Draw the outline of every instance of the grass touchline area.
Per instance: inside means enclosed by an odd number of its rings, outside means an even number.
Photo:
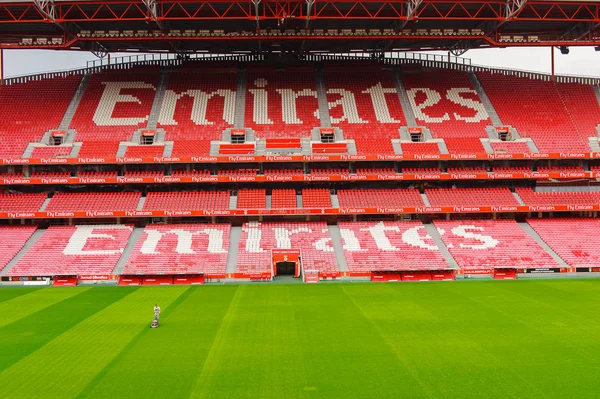
[[[354,284],[257,284],[151,287],[83,287],[0,289],[0,398],[177,398],[198,397],[221,398],[416,398],[597,397],[600,371],[600,280],[590,279],[455,282]],[[161,326],[156,329],[149,328],[155,302],[162,307]]]

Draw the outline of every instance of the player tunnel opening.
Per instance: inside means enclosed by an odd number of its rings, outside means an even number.
[[[301,277],[301,263],[300,250],[294,249],[272,249],[272,272],[273,278],[280,276],[284,276]]]

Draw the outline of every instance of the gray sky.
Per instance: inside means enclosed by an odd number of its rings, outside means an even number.
[[[86,66],[86,61],[97,59],[92,53],[73,51],[19,50],[5,50],[4,55],[4,76],[8,77],[49,71],[80,68]],[[543,72],[551,72],[550,48],[510,48],[508,49],[490,49],[470,50],[463,57],[471,59],[473,64],[487,66],[520,69]],[[600,77],[600,52],[594,51],[593,47],[571,47],[569,55],[561,55],[559,51],[555,49],[555,69],[557,74],[583,75]],[[124,54],[113,54],[112,58]],[[439,54],[447,54],[444,52],[435,52]]]

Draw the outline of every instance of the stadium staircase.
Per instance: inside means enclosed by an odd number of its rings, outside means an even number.
[[[156,89],[156,93],[153,101],[151,110],[148,118],[147,127],[149,129],[156,129],[157,127],[158,121],[163,104],[166,90],[168,83],[169,73],[162,71]]]
[[[519,204],[523,206],[526,205],[522,199],[518,194],[517,192],[512,192],[513,195]]]
[[[145,228],[139,227],[134,228],[124,249],[113,271],[113,274],[122,274],[125,267],[138,242],[141,239],[144,229]]]
[[[418,126],[414,113],[412,108],[403,82],[400,76],[400,73],[397,69],[394,74],[394,82],[398,93],[398,97],[406,120],[408,127],[414,127]]]
[[[600,106],[600,87],[598,86],[593,86],[593,89],[597,100]]]
[[[303,207],[302,195],[300,194],[301,195],[296,195],[296,206],[298,209],[302,209]]]
[[[75,114],[80,103],[88,83],[89,79],[89,75],[85,74],[82,78],[76,91],[58,127],[58,131],[59,130],[67,131]]]
[[[480,99],[488,115],[494,126],[503,126],[502,122],[499,117],[495,109],[477,77],[473,72],[467,72],[468,76]]]
[[[340,208],[339,200],[337,194],[331,194],[331,200],[332,208]]]
[[[318,103],[319,115],[320,122],[322,127],[331,127],[331,123],[329,111],[329,107],[327,97],[326,87],[324,74],[322,69],[318,69],[316,72],[316,87]]]
[[[236,84],[235,112],[234,123],[234,128],[239,129],[244,128],[245,118],[246,89],[247,84],[246,75],[246,71],[240,68],[237,73]]]
[[[229,200],[229,209],[232,210],[237,209],[237,199],[238,199],[237,195],[230,195]]]
[[[431,205],[431,204],[426,194],[425,193],[421,193],[420,195],[425,205],[426,206],[430,207]]]
[[[226,268],[226,273],[235,273],[237,265],[239,244],[241,239],[242,231],[242,226],[232,226],[230,229],[229,245],[228,252]]]
[[[424,223],[425,228],[431,238],[435,243],[439,249],[441,254],[444,258],[449,266],[454,269],[458,269],[459,268],[457,263],[453,257],[450,253],[446,245],[441,238],[439,232],[436,228],[432,223]]]
[[[41,206],[39,210],[41,212],[45,211],[46,208],[51,200],[51,198],[46,198]]]
[[[136,210],[140,211],[143,210],[145,204],[146,198],[146,196],[141,196],[137,205]]]
[[[524,222],[519,222],[519,224],[527,234],[528,234],[548,253],[560,266],[564,268],[568,268],[570,266],[554,251],[550,247],[528,223]]]
[[[7,275],[8,273],[33,246],[46,231],[46,229],[37,229],[27,241],[23,247],[5,267],[0,271],[0,275],[3,276]]]
[[[341,272],[345,272],[349,271],[349,270],[343,247],[341,233],[338,225],[327,225],[328,231],[331,238],[331,242],[334,249],[336,259],[338,267]]]

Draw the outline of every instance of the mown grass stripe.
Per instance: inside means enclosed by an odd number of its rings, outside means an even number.
[[[124,289],[103,288],[81,290],[79,294],[54,304],[0,328],[0,372],[36,350],[79,323],[114,302],[122,298],[135,290],[130,288]]]
[[[9,300],[16,298],[20,296],[30,294],[43,288],[18,287],[6,287],[2,286],[4,287],[0,287],[0,303]]]
[[[84,391],[80,397],[93,398],[137,397],[170,398],[187,397],[192,389],[198,373],[204,363],[217,332],[237,288],[232,286],[220,287],[192,287],[177,299],[178,307],[170,306],[164,313],[161,327],[155,330],[144,332],[137,341],[123,352],[102,377]],[[169,385],[169,390],[163,389],[166,381]]]
[[[50,398],[68,398],[77,396],[96,375],[102,371],[129,343],[142,329],[148,328],[152,317],[152,308],[157,301],[164,309],[184,292],[187,287],[147,287],[136,291],[93,315],[4,371],[0,375],[1,386],[0,393],[2,397],[19,398],[41,397]],[[32,383],[23,384],[24,380]]]
[[[71,287],[62,287],[60,288],[49,288],[37,290],[0,303],[0,328],[21,319],[64,300],[80,294],[91,288]]]

